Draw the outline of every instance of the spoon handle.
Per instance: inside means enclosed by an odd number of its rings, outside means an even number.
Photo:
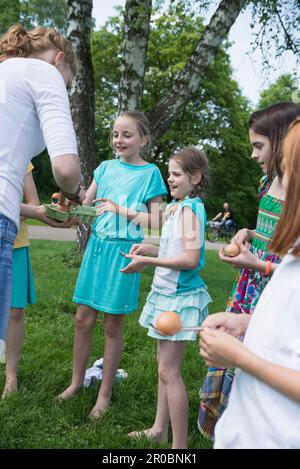
[[[182,327],[181,330],[184,331],[200,331],[206,329],[202,326],[190,326],[188,327]]]
[[[204,327],[202,326],[191,326],[187,327],[183,327],[179,330],[184,331],[199,331],[204,329]],[[153,328],[156,332],[162,335],[166,335],[165,334],[160,332],[151,322],[149,325],[149,326]]]

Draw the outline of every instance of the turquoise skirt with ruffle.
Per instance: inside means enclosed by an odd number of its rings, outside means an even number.
[[[210,296],[207,291],[206,287],[203,286],[187,294],[165,295],[152,290],[151,291],[148,296],[140,317],[139,322],[143,327],[148,328],[148,336],[161,340],[178,341],[195,341],[198,335],[196,331],[181,331],[172,336],[163,335],[156,333],[154,329],[150,326],[150,323],[155,324],[158,317],[163,311],[173,311],[179,314],[183,326],[200,326],[208,314],[208,310],[207,305],[212,301]]]

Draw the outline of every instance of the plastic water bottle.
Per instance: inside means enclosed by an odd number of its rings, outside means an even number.
[[[114,381],[115,383],[119,383],[127,379],[128,375],[126,371],[123,369],[118,369],[116,373],[115,379]]]

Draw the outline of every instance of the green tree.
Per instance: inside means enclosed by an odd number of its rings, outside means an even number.
[[[258,33],[255,34],[255,45],[259,47],[264,53],[265,61],[268,65],[270,54],[270,47],[275,47],[277,56],[281,56],[284,51],[289,50],[299,56],[300,48],[299,21],[300,9],[300,0],[253,0],[249,3],[252,5],[252,16],[253,20],[252,27],[258,25]]]
[[[21,23],[26,28],[31,28],[38,25],[48,27],[54,27],[63,32],[66,32],[67,0],[11,0],[7,2],[6,0],[0,0],[0,34],[4,33],[11,26],[16,23]]]
[[[154,143],[150,157],[160,168],[165,178],[167,174],[167,161],[171,153],[186,145],[192,144],[205,147],[210,161],[212,182],[207,197],[208,214],[211,216],[220,209],[226,198],[235,210],[241,225],[254,222],[257,210],[256,188],[260,174],[250,157],[250,150],[247,133],[247,122],[250,111],[248,102],[241,94],[237,84],[231,77],[232,73],[229,57],[226,51],[228,45],[219,51],[213,62],[208,68],[202,84],[184,110],[172,124],[166,133]],[[167,93],[176,76],[182,71],[204,28],[202,19],[198,16],[194,18],[183,10],[171,11],[156,17],[152,24],[149,40],[142,109],[147,112]],[[110,125],[115,116],[118,99],[118,85],[120,77],[121,49],[120,51],[122,28],[120,17],[115,17],[92,36],[92,52],[96,82],[96,137],[99,160],[107,159],[111,154],[109,143],[109,131]]]
[[[295,78],[290,74],[282,75],[272,84],[265,90],[261,92],[260,97],[259,103],[258,107],[261,109],[276,103],[281,102],[290,101],[294,101],[295,95],[297,91],[297,86]]]
[[[11,25],[16,23],[19,22],[20,18],[21,11],[20,0],[10,0],[12,1],[8,2],[5,0],[0,0],[0,34],[3,34]]]

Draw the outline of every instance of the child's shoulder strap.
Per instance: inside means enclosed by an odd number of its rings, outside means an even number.
[[[258,195],[259,201],[263,196],[263,195],[267,193],[272,182],[268,179],[267,175],[265,175],[260,179],[260,183],[258,189]]]

